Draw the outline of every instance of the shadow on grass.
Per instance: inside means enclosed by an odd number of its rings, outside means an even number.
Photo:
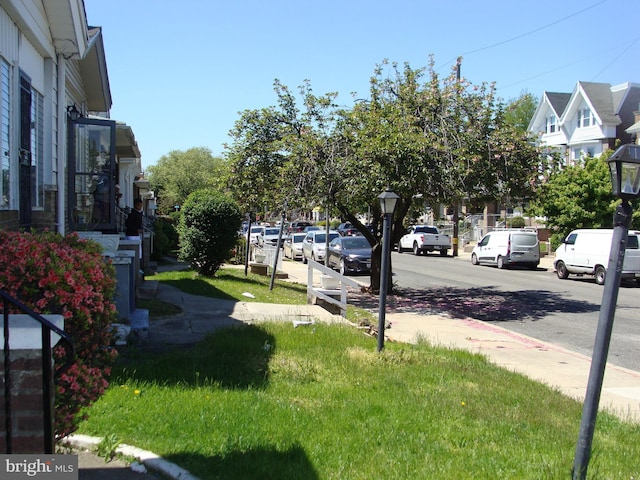
[[[268,365],[275,347],[275,338],[257,325],[242,325],[237,327],[222,328],[210,334],[201,342],[189,348],[182,347],[163,352],[140,350],[121,354],[114,369],[115,378],[165,385],[197,386],[214,384],[227,389],[252,389],[265,387],[269,382]]]
[[[455,318],[471,318],[484,321],[520,321],[527,320],[536,321],[551,313],[585,313],[599,311],[601,305],[580,301],[571,300],[549,291],[528,290],[516,292],[507,292],[488,287],[464,289],[449,287],[424,290],[397,288],[395,294],[387,297],[387,311],[391,313],[445,314]],[[378,296],[362,294],[350,295],[350,303],[363,308],[377,307]]]
[[[183,278],[181,279],[164,279],[160,281],[165,284],[179,289],[189,294],[229,300],[235,300],[235,298],[227,294],[214,286],[205,280],[196,278]]]
[[[188,452],[165,456],[166,460],[183,466],[192,474],[200,478],[218,478],[243,480],[250,479],[308,480],[317,480],[319,477],[303,449],[297,445],[284,451],[266,448],[259,448],[243,449],[240,444],[235,450],[224,456],[205,457]]]

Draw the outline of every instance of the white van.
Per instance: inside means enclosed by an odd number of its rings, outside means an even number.
[[[514,265],[520,265],[535,269],[539,265],[540,259],[540,255],[539,242],[536,231],[523,229],[509,229],[505,230],[496,231],[486,234],[474,248],[471,255],[471,260],[472,264],[477,265],[483,263],[495,265],[499,268],[504,268]]]
[[[597,284],[604,285],[607,270],[613,234],[613,229],[579,229],[571,232],[563,241],[562,245],[556,250],[555,255],[554,265],[558,278],[565,279],[571,274],[580,274],[594,275]],[[637,279],[640,274],[640,250],[639,241],[640,231],[629,231],[628,235],[622,274],[622,279]]]

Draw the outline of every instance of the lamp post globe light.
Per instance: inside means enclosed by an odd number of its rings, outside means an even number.
[[[397,201],[400,197],[388,188],[378,196],[383,217],[383,228],[381,269],[380,274],[379,308],[378,323],[377,350],[379,353],[384,347],[384,340],[385,318],[387,286],[389,276],[390,250],[391,234],[390,236],[391,224],[391,220]]]
[[[618,148],[608,160],[611,174],[613,195],[623,200],[615,212],[613,222],[614,226],[609,261],[593,351],[590,371],[583,409],[582,417],[573,468],[573,480],[585,480],[590,459],[592,443],[611,335],[627,239],[627,234],[631,223],[632,209],[628,201],[640,197],[640,145],[627,144]]]

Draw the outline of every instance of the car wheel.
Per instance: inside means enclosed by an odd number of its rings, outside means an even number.
[[[398,245],[397,249],[398,253],[403,253],[403,250],[399,242]]]
[[[440,255],[443,256],[447,256],[447,250],[440,250]]]
[[[418,246],[417,242],[414,242],[413,247],[413,254],[416,256],[420,255],[420,248]]]
[[[561,279],[567,279],[569,275],[569,273],[563,261],[558,261],[556,265],[556,273],[558,278]]]
[[[339,267],[339,271],[341,275],[348,275],[347,269],[346,269],[345,265],[344,260],[341,260],[340,263]]]
[[[506,266],[504,259],[504,257],[500,256],[498,256],[497,261],[497,267],[500,269],[504,269]]]
[[[479,265],[479,262],[476,254],[474,253],[472,253],[471,259],[471,263],[474,265]]]
[[[303,252],[302,260],[303,264],[307,264],[308,262],[306,257]]]
[[[597,266],[595,272],[595,279],[597,284],[600,285],[604,285],[606,276],[606,270],[604,266]]]

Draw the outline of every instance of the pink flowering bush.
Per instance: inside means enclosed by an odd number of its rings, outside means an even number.
[[[115,306],[112,300],[115,288],[115,274],[113,266],[105,261],[98,244],[81,240],[74,234],[65,237],[49,232],[36,234],[0,231],[0,288],[39,313],[46,314],[61,314],[65,320],[65,329],[72,337],[76,352],[76,359],[73,365],[58,378],[55,402],[55,430],[57,439],[75,430],[82,417],[81,410],[97,399],[106,389],[112,365],[117,353],[110,345],[112,335],[111,324],[116,318]],[[64,362],[64,349],[59,346],[53,350],[57,368]]]

